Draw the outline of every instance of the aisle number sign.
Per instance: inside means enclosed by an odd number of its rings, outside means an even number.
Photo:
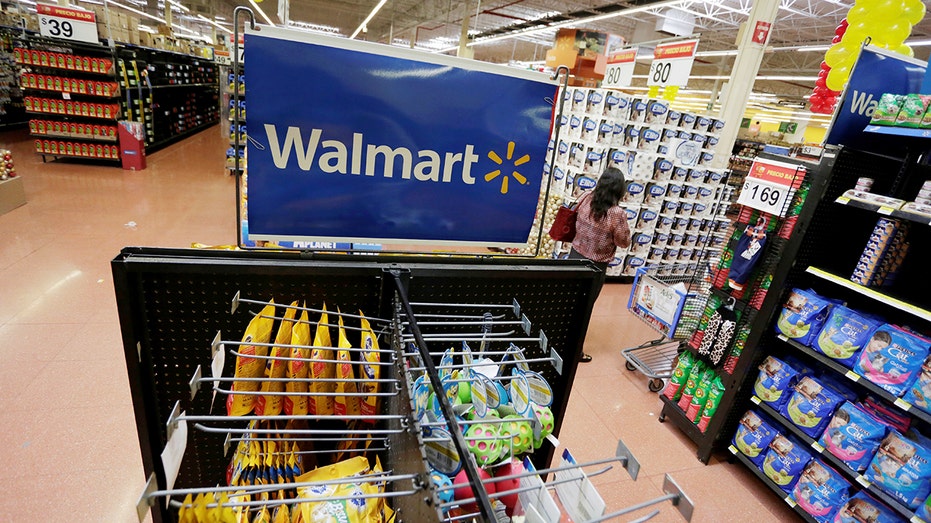
[[[683,87],[687,84],[693,64],[698,43],[697,39],[657,45],[654,50],[654,55],[648,76],[648,86],[665,86],[671,85]]]
[[[81,9],[62,7],[44,4],[37,4],[36,8],[39,20],[41,36],[99,44],[95,13]]]
[[[610,88],[628,87],[631,83],[637,56],[639,48],[633,47],[615,53],[608,57],[603,83],[603,87]]]
[[[737,203],[768,213],[782,217],[786,214],[790,200],[804,179],[806,171],[804,167],[788,163],[771,160],[756,159],[744,181]]]

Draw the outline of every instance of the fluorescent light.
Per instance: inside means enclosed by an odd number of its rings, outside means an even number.
[[[215,20],[223,21],[226,20],[224,17],[217,15],[215,16]]]
[[[190,9],[176,1],[172,0],[165,0],[170,4],[178,8],[185,12],[190,12]]]
[[[100,1],[92,0],[79,0],[80,2],[89,4],[98,5],[104,5],[104,3]]]
[[[379,2],[369,14],[350,36],[350,39],[354,39],[367,25],[374,17],[381,8],[386,4],[387,0],[380,0]]]
[[[700,51],[695,54],[696,57],[707,57],[730,56],[736,56],[738,52],[737,50],[722,50],[720,51]]]
[[[810,76],[788,76],[790,75],[783,76],[775,75],[773,76],[757,76],[755,80],[778,81],[809,81],[813,82],[818,80],[818,75]]]
[[[210,24],[218,28],[219,29],[228,33],[232,33],[232,31],[205,17],[205,16],[199,14],[198,13],[197,18]]]
[[[265,12],[261,8],[254,0],[248,0],[251,6],[258,11],[261,16],[266,21],[268,25],[274,26],[275,25]]]
[[[138,27],[139,30],[145,32],[152,34],[157,34],[156,30],[148,26],[143,24],[139,24]]]
[[[166,21],[164,19],[157,17],[131,7],[119,3],[112,0],[109,0],[108,4],[118,7],[123,9],[154,20],[165,25]]]
[[[803,46],[796,49],[796,51],[801,52],[821,52],[826,51],[832,46],[824,45],[817,45],[815,46]]]

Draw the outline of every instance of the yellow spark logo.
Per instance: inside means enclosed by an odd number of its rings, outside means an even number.
[[[490,182],[502,175],[502,169],[497,169],[486,174],[484,178],[486,182]],[[510,175],[520,184],[528,184],[527,178],[516,170],[513,170]],[[509,176],[506,174],[502,177],[500,193],[504,195],[508,193]],[[505,163],[498,154],[494,151],[490,151],[487,156],[498,165],[501,166]],[[509,140],[507,149],[506,160],[511,161],[514,154],[515,143]],[[513,161],[513,167],[515,168],[529,161],[530,155],[526,154]]]

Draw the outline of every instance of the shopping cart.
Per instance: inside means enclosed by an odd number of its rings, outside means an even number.
[[[706,263],[696,265],[648,266],[638,268],[628,303],[628,309],[660,334],[658,338],[621,351],[626,360],[626,368],[631,371],[638,370],[650,379],[648,389],[654,393],[664,389],[666,379],[670,376],[682,343],[686,341],[697,327],[710,290],[710,266]]]

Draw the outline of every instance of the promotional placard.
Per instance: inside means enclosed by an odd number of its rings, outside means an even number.
[[[549,132],[555,85],[546,75],[481,62],[262,26],[245,34],[245,46],[250,57],[246,98],[249,102],[249,188],[248,201],[249,239],[273,241],[334,240],[496,246],[526,245],[538,203]]]
[[[756,158],[745,180],[737,203],[759,210],[782,217],[788,211],[788,203],[804,179],[806,171],[804,167],[779,161]]]
[[[608,57],[602,86],[606,88],[614,88],[630,86],[633,74],[639,47],[634,47],[619,51]]]
[[[91,11],[45,4],[37,4],[36,9],[38,16],[41,36],[68,40],[88,42],[95,44],[99,44],[95,13]]]
[[[654,56],[648,76],[648,86],[666,86],[673,85],[681,87],[687,85],[697,49],[698,39],[657,45],[654,50]]]

